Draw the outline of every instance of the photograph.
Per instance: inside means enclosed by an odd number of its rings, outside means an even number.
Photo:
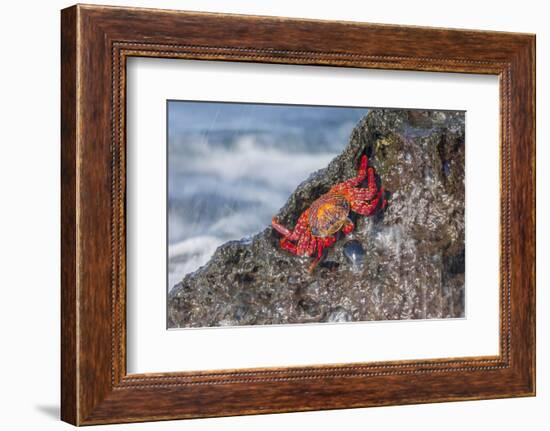
[[[207,101],[167,100],[167,329],[190,328],[464,318],[465,314],[465,111],[338,106],[325,106]]]
[[[501,2],[421,0],[311,2],[291,0],[105,0],[99,4],[33,0],[2,2],[2,156],[1,285],[2,369],[0,430],[66,431],[86,426],[91,431],[334,431],[338,430],[473,431],[485,426],[497,431],[550,430],[550,269],[550,170],[550,7],[543,1]]]

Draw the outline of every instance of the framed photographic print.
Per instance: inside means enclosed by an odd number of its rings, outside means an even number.
[[[522,34],[80,5],[62,10],[62,420],[80,425],[527,396],[535,395],[535,36]]]

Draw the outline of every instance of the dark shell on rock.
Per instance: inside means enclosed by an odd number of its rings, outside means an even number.
[[[344,245],[343,249],[343,253],[349,263],[355,267],[360,266],[365,263],[365,259],[366,253],[360,241],[354,240],[350,240]]]

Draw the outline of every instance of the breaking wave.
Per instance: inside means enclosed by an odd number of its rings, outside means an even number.
[[[169,124],[168,215],[168,232],[169,248],[168,281],[170,289],[187,274],[194,271],[207,262],[218,247],[225,242],[251,236],[269,225],[272,217],[282,207],[293,190],[312,173],[326,166],[346,145],[353,125],[365,114],[366,110],[335,108],[303,108],[292,112],[292,126],[289,131],[288,122],[283,120],[241,129],[234,127],[239,121],[238,115],[230,111],[224,112],[223,121],[231,121],[232,127],[228,128],[220,119],[220,125],[210,124],[204,130],[195,123],[186,128],[169,113],[170,121],[176,121],[177,128]],[[312,123],[315,119],[317,126],[313,130],[318,139],[310,140]],[[334,124],[334,109],[351,112],[337,112],[341,120]],[[308,117],[301,127],[300,115]],[[263,105],[251,105],[262,111]],[[289,111],[297,108],[280,106]],[[191,102],[171,102],[179,105]],[[254,110],[247,114],[254,116]]]

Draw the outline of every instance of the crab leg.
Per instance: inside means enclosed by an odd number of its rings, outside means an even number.
[[[345,196],[350,200],[360,200],[367,201],[372,199],[376,194],[378,190],[376,185],[375,174],[374,168],[370,167],[368,169],[368,184],[366,188],[357,188],[355,183],[355,179],[349,180],[345,182],[339,184],[331,189],[331,192],[343,194]]]
[[[352,188],[344,189],[341,193],[352,203],[367,202],[372,200],[377,195],[378,191],[374,177],[374,173],[370,179],[369,177],[369,184],[367,188]],[[369,168],[369,175],[370,173],[372,168]]]
[[[310,256],[314,253],[317,246],[317,242],[315,238],[310,234],[308,232],[304,232],[298,241],[297,248],[298,254],[304,256]]]
[[[323,243],[324,248],[327,248],[333,245],[336,241],[336,237],[335,236],[331,236],[324,239],[324,245]]]
[[[314,254],[317,246],[317,240],[308,232],[308,220],[309,210],[305,210],[301,215],[293,231],[280,224],[275,217],[272,220],[272,228],[285,237],[280,240],[280,247],[298,256],[310,256]],[[294,244],[290,241],[297,241],[297,244]]]
[[[336,237],[334,236],[323,238],[317,238],[317,256],[314,260],[309,266],[308,271],[310,274],[315,269],[323,257],[324,248],[325,249],[333,245],[336,241]]]
[[[356,200],[351,201],[351,207],[352,211],[365,216],[368,216],[374,213],[378,206],[380,199],[382,199],[382,204],[385,208],[386,202],[384,195],[384,189],[385,188],[381,187],[376,197],[370,202],[366,201],[354,201]]]
[[[290,252],[296,255],[298,255],[298,253],[296,245],[292,243],[286,238],[282,238],[280,241],[280,247],[285,250]]]
[[[338,184],[336,186],[332,187],[331,191],[336,192],[341,192],[347,189],[356,187],[364,181],[367,176],[367,169],[368,159],[366,155],[363,155],[361,159],[360,166],[356,177],[353,178]],[[371,175],[374,179],[374,172],[373,168],[369,168],[368,171],[369,179],[369,183],[371,183]]]
[[[297,249],[296,245],[289,241],[295,240],[297,236],[295,232],[291,231],[287,228],[280,224],[274,216],[272,222],[272,227],[279,233],[284,236],[279,241],[281,248],[294,254],[299,255],[298,249]]]
[[[356,178],[353,180],[357,181],[357,185],[366,178],[368,162],[368,158],[366,155],[362,155],[360,163],[360,165]]]
[[[350,220],[348,218],[348,220],[344,226],[342,227],[342,231],[344,235],[347,235],[353,231],[355,227],[354,223]]]
[[[306,252],[308,256],[310,256],[314,254],[318,246],[318,240],[314,236],[310,236],[310,243],[308,248]]]
[[[317,256],[310,265],[308,269],[308,273],[312,273],[318,264],[321,260],[322,256],[323,256],[324,242],[323,240],[319,240],[317,246]]]
[[[305,232],[307,228],[307,222],[309,213],[309,209],[302,213],[293,231],[291,231],[287,228],[279,223],[275,216],[272,219],[272,227],[278,232],[289,240],[294,241],[298,240]]]
[[[298,240],[304,235],[309,235],[309,231],[308,227],[309,223],[308,221],[309,217],[309,208],[308,208],[301,214],[298,220],[294,229],[293,236],[292,240]]]

